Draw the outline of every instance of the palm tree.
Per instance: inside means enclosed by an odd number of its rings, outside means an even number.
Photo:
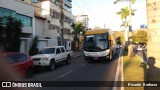
[[[125,26],[126,29],[129,25],[128,26],[129,22],[127,20],[128,15],[129,17],[130,11],[127,5],[126,7],[125,7],[120,10],[121,11],[116,12],[116,14],[121,15],[121,20],[125,20],[123,21],[122,22],[121,28],[123,26]],[[133,15],[134,17],[135,13],[133,13],[137,10],[132,10],[131,15]]]
[[[129,21],[128,26],[129,24],[129,30],[126,29],[125,32],[125,48],[126,50],[131,41],[130,40],[132,36],[132,32],[129,33],[129,31],[132,31],[131,18],[131,17],[133,13],[133,11],[131,5],[135,3],[136,0],[117,0],[113,3],[115,4],[119,2],[124,2],[128,1],[129,3],[129,8],[127,7],[124,8],[125,13],[123,17],[126,18],[129,14]],[[130,48],[128,52],[128,56],[133,55],[133,50]],[[127,26],[127,24],[125,21],[125,26]],[[131,45],[131,47],[132,47],[132,46]]]
[[[131,18],[132,13],[134,12],[131,6],[131,5],[135,3],[136,0],[118,0],[117,0],[113,3],[116,4],[120,2],[127,2],[128,1],[129,3],[129,13],[128,11],[129,15],[129,24],[128,22],[129,27],[129,31],[132,31]],[[129,33],[126,33],[127,38],[129,36],[127,34]],[[127,8],[126,7],[126,9],[127,9]],[[124,14],[124,16],[125,16],[125,15]],[[128,39],[127,40],[128,42]]]
[[[125,44],[127,48],[128,42],[128,32],[127,28],[129,25],[129,21],[127,21],[127,17],[130,15],[130,11],[128,7],[129,6],[127,6],[123,8],[119,11],[115,13],[118,15],[121,15],[122,24],[121,27],[124,26],[125,28],[125,35],[124,33],[125,37],[124,35],[125,39]],[[131,14],[132,15],[134,16],[136,14],[134,12],[137,10],[130,10],[132,11]]]
[[[75,45],[77,45],[79,46],[75,46],[75,50],[76,49],[80,50],[77,48],[80,48],[80,39],[79,41],[80,35],[85,33],[85,28],[82,24],[81,22],[76,22],[78,23],[74,23],[70,26],[73,28],[72,34],[74,37],[74,41]],[[76,43],[77,43],[78,44],[76,44]]]
[[[130,3],[134,4],[136,0],[117,0],[113,3],[115,4],[119,2],[129,1]]]
[[[85,30],[85,28],[82,24],[81,22],[76,22],[78,23],[73,23],[71,26],[73,29],[72,33],[74,37],[74,40],[77,41],[79,40],[79,37],[81,33],[84,34]]]

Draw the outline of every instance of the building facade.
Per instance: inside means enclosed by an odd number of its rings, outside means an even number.
[[[89,27],[89,20],[88,15],[77,15],[76,18],[76,22],[81,22],[86,29],[90,28]]]
[[[61,14],[60,1],[58,0],[46,0],[39,2],[41,1],[37,1],[33,0],[36,1],[32,3],[35,7],[35,15],[37,24],[36,25],[36,35],[37,35],[42,38],[50,38],[57,39],[58,41],[58,45],[62,44],[61,43],[61,22],[60,24]],[[64,22],[63,29],[64,43],[67,48],[68,41],[69,42],[73,41],[72,34],[71,36],[72,29],[71,25],[73,24],[71,23],[74,23],[76,19],[75,16],[72,15],[72,0],[63,0],[63,15],[64,13],[63,20],[63,24]]]
[[[34,7],[20,0],[0,0],[0,17],[9,16],[15,17],[17,19],[21,20],[22,24],[23,24],[22,35],[23,38],[30,38],[34,36],[35,36],[35,28],[34,21],[35,23],[34,12]]]
[[[47,46],[60,45],[61,43],[61,33],[60,16],[61,10],[59,4],[60,6],[60,1],[58,0],[0,0],[0,17],[6,16],[10,16],[15,17],[23,22],[22,35],[21,40],[22,38],[21,45],[21,52],[27,52],[28,54],[32,39],[35,35],[39,37],[39,41],[38,48],[40,49]],[[64,25],[63,30],[64,34],[65,46],[68,50],[71,50],[71,42],[73,41],[72,34],[71,36],[72,29],[71,24],[76,21],[75,15],[74,17],[72,14],[72,0],[63,0],[63,11],[64,15],[63,19]]]
[[[155,58],[157,62],[160,60],[160,39],[159,41],[160,37],[160,29],[159,31],[160,27],[160,9],[159,4],[160,6],[160,0],[148,0],[146,1],[147,17],[147,22],[148,36],[146,37],[148,37],[147,41],[148,39],[147,44],[147,57],[151,57]],[[160,67],[159,64],[156,66]]]

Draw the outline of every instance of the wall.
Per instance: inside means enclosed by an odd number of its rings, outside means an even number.
[[[39,50],[43,48],[44,47],[55,46],[59,45],[58,44],[56,39],[39,39],[38,42],[38,46]],[[30,38],[21,38],[21,43],[20,52],[29,53],[29,50],[32,44],[32,39]]]
[[[147,21],[148,33],[148,37],[147,41],[148,39],[147,46],[147,53],[148,57],[153,57],[157,60],[160,60],[160,39],[159,41],[160,37],[160,0],[148,0],[147,3],[146,7],[147,9]]]

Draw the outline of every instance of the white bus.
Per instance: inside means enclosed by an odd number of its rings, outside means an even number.
[[[112,60],[112,59],[114,55],[115,53],[116,55],[116,44],[114,39],[110,30],[106,29],[98,29],[94,30],[90,30],[86,31],[84,36],[83,39],[83,45],[84,55],[84,59],[90,62],[90,61],[99,60]]]

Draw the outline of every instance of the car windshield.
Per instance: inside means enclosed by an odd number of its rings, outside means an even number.
[[[85,36],[84,49],[84,50],[88,51],[99,52],[97,51],[102,51],[108,49],[108,42],[107,38],[108,40],[107,36],[109,35],[105,34],[99,34],[95,35],[89,35]]]
[[[41,49],[42,50],[38,53],[41,54],[54,54],[55,52],[55,48],[45,48]]]
[[[15,55],[9,54],[10,55],[6,55],[6,58],[7,62],[11,64],[11,63],[15,63],[16,61]]]

